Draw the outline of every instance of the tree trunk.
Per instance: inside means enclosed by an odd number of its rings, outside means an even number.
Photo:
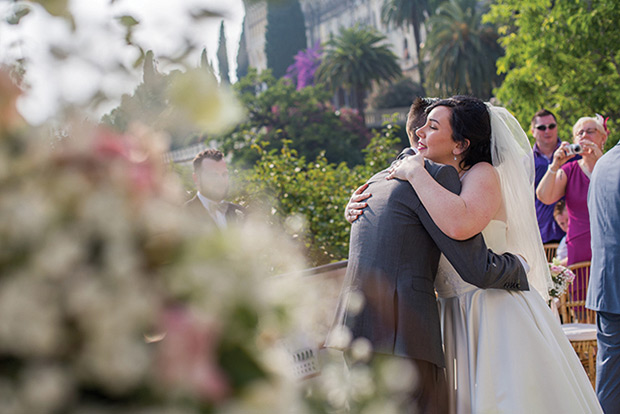
[[[425,84],[425,79],[423,58],[421,54],[420,46],[421,42],[420,35],[420,23],[414,18],[412,20],[412,24],[414,39],[416,50],[418,62],[419,82],[422,89],[423,94],[426,95],[424,84]]]
[[[365,105],[365,89],[360,85],[356,85],[354,90],[357,110],[362,120],[363,125],[366,126],[365,117],[365,109],[364,111]]]

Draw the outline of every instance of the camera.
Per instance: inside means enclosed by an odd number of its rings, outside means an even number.
[[[583,150],[580,144],[571,144],[566,147],[566,154],[570,156],[582,153]]]

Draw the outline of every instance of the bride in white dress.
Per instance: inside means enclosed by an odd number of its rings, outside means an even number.
[[[445,258],[441,259],[435,286],[439,296],[450,399],[451,412],[459,414],[480,413],[602,413],[591,384],[573,349],[546,303],[550,278],[535,217],[533,180],[534,170],[531,147],[525,134],[515,118],[506,109],[490,106],[472,97],[454,97],[431,105],[426,124],[417,130],[419,154],[401,161],[393,166],[391,177],[408,180],[440,229],[452,238],[464,240],[482,231],[488,247],[498,253],[508,251],[521,254],[531,267],[528,276],[531,291],[521,292],[478,288],[463,281]],[[454,166],[461,176],[462,190],[460,195],[452,194],[436,183],[423,167],[423,158]]]

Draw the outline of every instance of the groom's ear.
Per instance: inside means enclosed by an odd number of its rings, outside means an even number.
[[[470,146],[470,142],[468,139],[464,139],[466,140],[457,143],[457,146],[454,152],[455,152],[455,155],[459,155],[464,153],[469,147]]]

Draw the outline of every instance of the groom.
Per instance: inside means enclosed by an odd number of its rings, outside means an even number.
[[[440,254],[444,254],[465,281],[481,288],[494,288],[518,290],[529,290],[525,272],[519,258],[509,253],[498,255],[487,249],[481,234],[461,243],[449,238],[439,230],[421,203],[415,191],[407,181],[385,179],[388,173],[386,169],[370,178],[368,190],[373,195],[368,199],[364,213],[358,216],[351,230],[348,265],[334,324],[326,340],[326,346],[338,347],[336,331],[344,325],[350,330],[354,339],[364,337],[372,343],[374,353],[407,358],[416,365],[421,379],[413,397],[419,413],[447,413],[448,394],[445,380],[444,363],[440,323],[434,287]],[[455,168],[426,161],[426,168],[438,183],[454,193],[459,193],[461,184]],[[363,307],[355,306],[356,298],[363,298]]]

